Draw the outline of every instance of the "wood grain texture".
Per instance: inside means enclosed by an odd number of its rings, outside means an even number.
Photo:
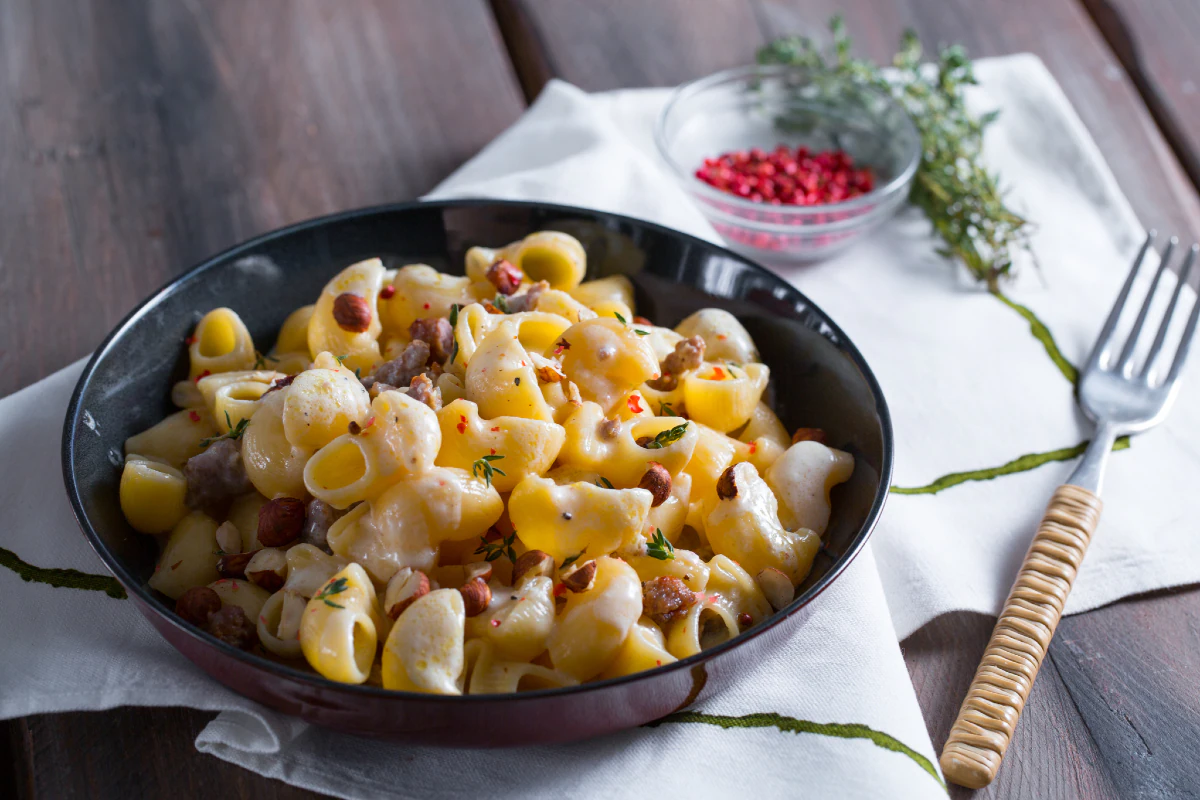
[[[1176,153],[1193,184],[1200,188],[1200,77],[1195,74],[1195,53],[1200,44],[1200,6],[1190,0],[1081,0],[1141,95],[1159,128]]]
[[[1200,199],[1122,68],[1078,0],[1010,0],[1001,4],[966,0],[717,0],[699,5],[689,0],[613,0],[580,6],[549,0],[492,0],[499,7],[514,6],[511,18],[525,21],[532,29],[527,38],[542,43],[548,77],[559,77],[591,90],[643,85],[668,85],[752,60],[755,47],[777,36],[796,33],[827,41],[827,20],[836,13],[845,18],[858,53],[889,61],[905,28],[913,28],[929,47],[951,42],[964,44],[972,56],[981,57],[1027,51],[1042,57],[1088,128],[1144,224],[1170,231],[1200,231]],[[518,69],[535,68],[517,58]]]
[[[948,781],[970,788],[981,788],[995,779],[1030,691],[1040,669],[1096,527],[1102,507],[1100,498],[1080,486],[1062,485],[1054,492],[1041,524],[1034,537],[943,750],[939,762]]]
[[[86,354],[135,303],[196,261],[248,237],[294,221],[351,207],[413,198],[426,191],[517,117],[525,106],[486,0],[341,0],[335,4],[312,0],[227,0],[148,3],[137,0],[10,0],[0,4],[0,171],[5,189],[0,206],[0,395],[9,393]]]
[[[19,797],[46,798],[205,798],[268,800],[310,800],[325,796],[273,781],[213,757],[197,754],[193,744],[196,735],[215,714],[183,708],[120,708],[102,712],[81,712],[39,716],[16,721],[11,725],[21,754],[15,765],[20,788]]]

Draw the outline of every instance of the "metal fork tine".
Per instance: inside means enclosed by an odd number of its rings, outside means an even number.
[[[1147,317],[1163,273],[1167,269],[1178,241],[1177,237],[1171,237],[1160,259],[1160,265],[1155,273],[1143,303],[1138,313],[1115,367],[1115,371],[1125,374],[1130,370],[1138,339]]]
[[[1193,301],[1193,307],[1165,384],[1169,385],[1177,380],[1179,373],[1188,354],[1200,316],[1200,295]]]
[[[1161,350],[1168,332],[1169,327],[1184,286],[1188,282],[1195,260],[1200,249],[1200,244],[1193,244],[1188,251],[1177,279],[1177,283],[1163,317],[1161,324],[1146,358],[1141,373],[1142,378],[1148,378],[1151,369]]]
[[[1136,258],[1125,283],[1121,290],[1097,339],[1089,358],[1089,365],[1098,365],[1101,358],[1107,347],[1119,320],[1122,311],[1142,262],[1156,235],[1156,231],[1150,230]]]

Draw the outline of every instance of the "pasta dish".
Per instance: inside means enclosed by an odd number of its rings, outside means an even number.
[[[830,517],[830,490],[853,473],[853,456],[828,446],[820,429],[787,430],[766,401],[770,373],[744,326],[727,310],[701,309],[669,329],[635,314],[633,285],[620,274],[586,281],[586,251],[568,234],[543,230],[499,249],[476,247],[466,253],[465,276],[450,276],[420,263],[389,271],[378,258],[354,263],[332,278],[314,302],[289,314],[268,354],[260,353],[239,315],[227,307],[207,311],[186,341],[190,376],[170,388],[176,412],[126,441],[119,502],[132,529],[158,538],[160,554],[149,586],[174,601],[179,617],[233,646],[313,669],[332,681],[448,695],[513,692],[611,678],[666,665],[736,636],[788,605],[811,568]]]

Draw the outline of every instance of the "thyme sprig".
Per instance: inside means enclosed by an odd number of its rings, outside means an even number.
[[[574,563],[584,555],[586,551],[586,547],[578,553],[572,556],[570,556],[564,559],[560,567],[560,571],[566,570],[567,567]]]
[[[645,449],[661,449],[677,441],[685,435],[689,422],[684,423],[666,430],[662,431],[655,436],[653,440],[644,445]]]
[[[473,553],[478,554],[485,554],[485,561],[492,562],[505,555],[509,557],[510,561],[515,564],[517,559],[513,546],[515,542],[516,531],[496,542],[489,542],[486,537],[480,536],[481,544]]]
[[[474,462],[472,466],[472,475],[479,479],[482,473],[482,478],[487,485],[491,486],[494,473],[506,477],[506,473],[499,468],[494,466],[492,462],[503,459],[503,455],[491,454],[493,455],[486,455]]]
[[[670,541],[665,537],[660,528],[656,528],[654,536],[647,545],[647,555],[658,560],[673,560],[675,556],[674,548]]]
[[[225,411],[225,417],[229,430],[225,433],[215,436],[202,439],[200,442],[200,448],[206,448],[212,443],[222,439],[236,440],[242,437],[249,423],[249,418],[241,418],[236,425],[233,424],[228,411]]]
[[[340,577],[323,587],[314,599],[323,601],[326,605],[343,610],[344,606],[334,602],[329,598],[345,591],[348,587],[348,579],[345,577]]]
[[[939,255],[961,261],[978,281],[984,282],[990,291],[998,292],[1001,279],[1013,274],[1013,255],[1023,251],[1032,259],[1029,222],[1005,204],[998,174],[988,171],[980,161],[983,132],[999,113],[994,111],[977,117],[967,110],[964,99],[965,88],[977,84],[971,62],[962,46],[948,46],[939,51],[935,69],[922,69],[922,45],[913,31],[905,32],[889,73],[870,60],[850,56],[851,41],[840,16],[830,21],[834,49],[826,53],[808,37],[792,36],[779,39],[758,50],[758,63],[795,65],[811,70],[815,77],[837,79],[841,86],[829,85],[829,91],[846,92],[846,82],[873,87],[889,93],[906,110],[918,129],[923,149],[908,200],[925,214],[942,244]],[[786,122],[812,123],[789,118]]]

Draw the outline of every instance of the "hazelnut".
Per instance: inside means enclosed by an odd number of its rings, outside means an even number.
[[[582,405],[582,398],[578,386],[573,382],[569,380],[564,382],[564,392],[569,403],[577,407]]]
[[[674,391],[678,386],[679,381],[678,377],[668,372],[661,372],[660,376],[646,382],[646,385],[650,388],[657,391],[664,392]]]
[[[422,571],[409,568],[401,568],[388,582],[384,597],[384,608],[387,614],[391,619],[395,620],[414,602],[421,597],[429,593],[431,589],[430,581],[427,575]]]
[[[741,629],[745,630],[753,625],[753,617],[747,612],[740,612],[737,618],[737,621]]]
[[[667,469],[661,463],[650,461],[646,470],[637,487],[648,491],[653,495],[652,507],[661,506],[670,497],[672,489],[672,478]]]
[[[217,563],[217,571],[223,578],[235,578],[240,579],[246,577],[246,569],[248,564],[257,551],[242,553],[233,553],[220,556]]]
[[[220,550],[226,554],[234,554],[241,553],[243,549],[242,539],[241,534],[237,527],[230,521],[225,521],[218,527],[215,535],[217,544]]]
[[[480,578],[475,578],[468,581],[458,589],[463,599],[466,617],[474,617],[484,612],[490,605],[492,594],[488,583]]]
[[[577,565],[567,573],[561,577],[561,582],[566,588],[574,593],[583,593],[593,588],[598,567],[595,560],[591,560],[585,563]]]
[[[643,583],[643,612],[661,625],[686,615],[688,611],[697,601],[695,593],[679,578],[672,576],[659,576]]]
[[[202,627],[206,624],[211,616],[221,609],[222,601],[216,591],[206,586],[198,586],[187,590],[178,598],[175,609],[177,614],[187,622]]]
[[[557,383],[565,379],[565,375],[552,366],[547,365],[537,367],[535,371],[539,380],[545,383]]]
[[[609,440],[615,439],[620,433],[623,427],[622,422],[619,418],[609,418],[600,423],[599,428],[599,434],[601,438]]]
[[[718,498],[722,500],[729,499],[735,499],[738,495],[738,491],[736,483],[735,470],[736,465],[731,465],[722,472],[716,484],[716,490]]]
[[[505,259],[499,259],[490,266],[486,273],[486,278],[497,290],[502,295],[509,296],[515,293],[520,286],[523,276],[522,271]]]
[[[204,627],[206,631],[222,641],[238,649],[249,650],[257,643],[258,639],[256,625],[247,616],[245,612],[240,606],[230,605],[223,607],[211,616]]]
[[[824,430],[819,428],[807,428],[804,427],[796,429],[792,437],[792,443],[795,444],[802,441],[815,441],[821,444],[827,444],[827,436]]]
[[[277,548],[265,548],[255,552],[245,568],[245,576],[251,581],[269,592],[276,592],[284,586],[288,568],[285,551]]]
[[[543,551],[537,550],[530,550],[519,556],[514,566],[512,576],[512,582],[514,586],[519,585],[523,578],[544,577],[552,577],[555,565],[553,557]]]
[[[355,333],[365,332],[369,329],[372,318],[372,312],[367,302],[362,296],[344,291],[335,298],[332,311],[334,319],[340,328],[348,332]]]
[[[288,544],[299,536],[303,529],[306,515],[306,504],[300,499],[284,497],[270,500],[261,507],[259,511],[257,536],[261,544],[268,547],[278,547]]]
[[[467,582],[476,578],[480,578],[485,582],[490,581],[493,573],[493,566],[491,562],[484,561],[480,562],[471,562],[464,565],[464,575]]]
[[[794,597],[794,587],[790,579],[778,569],[769,567],[760,571],[756,576],[756,582],[768,601],[775,610],[779,610],[791,603]]]

